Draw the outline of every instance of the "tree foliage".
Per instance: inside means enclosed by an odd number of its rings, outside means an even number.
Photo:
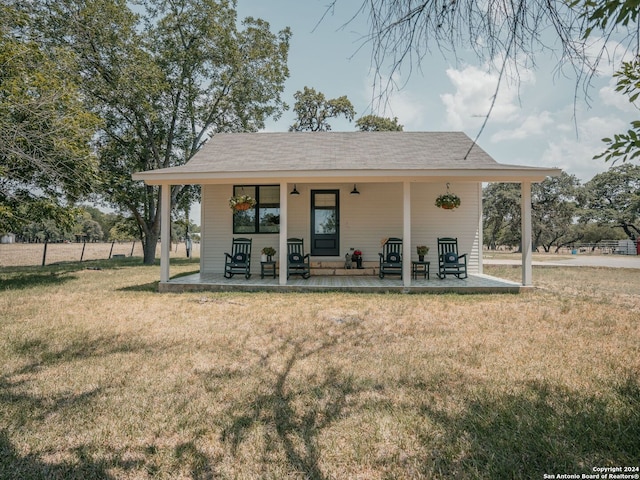
[[[520,243],[520,198],[521,194],[520,185],[515,183],[489,183],[483,190],[483,228],[484,244],[491,249],[495,249],[501,245],[515,245]]]
[[[593,243],[603,240],[612,240],[624,238],[635,239],[640,237],[640,165],[623,164],[596,175],[582,186],[575,176],[564,173],[560,176],[546,179],[542,183],[532,185],[532,239],[535,250],[540,247],[547,251],[580,242]],[[483,189],[483,243],[492,249],[501,245],[516,246],[520,244],[521,236],[520,221],[520,184],[492,183]]]
[[[113,206],[131,214],[136,221],[144,245],[145,263],[153,263],[160,227],[159,188],[132,181],[132,172],[170,167],[186,163],[211,135],[220,132],[258,131],[268,117],[278,118],[286,106],[281,97],[288,71],[286,64],[290,31],[286,29],[276,34],[270,32],[268,22],[248,17],[238,26],[234,3],[226,0],[151,0],[139,1],[135,12],[125,0],[40,0],[38,14],[43,23],[42,30],[58,45],[71,50],[87,105],[105,121],[96,141],[101,177],[100,194]],[[171,192],[172,206],[189,204],[185,197],[198,194],[192,186],[173,186]]]
[[[99,122],[97,117],[89,113],[82,104],[79,86],[67,72],[68,64],[65,51],[54,49],[46,51],[31,38],[28,17],[8,2],[0,5],[0,231],[18,231],[29,222],[49,219],[62,229],[68,228],[74,219],[73,202],[89,193],[94,185],[97,164],[90,148],[90,141]]]
[[[601,225],[606,225],[621,228],[629,239],[634,239],[640,237],[640,166],[627,163],[612,167],[606,172],[598,174],[585,184],[585,190],[582,202],[584,212],[584,219],[588,221],[594,221]]]
[[[298,91],[293,95],[296,101],[293,109],[297,117],[295,122],[289,129],[289,131],[331,131],[331,126],[328,121],[329,119],[344,116],[347,120],[352,121],[356,114],[355,110],[353,106],[346,96],[342,96],[335,99],[327,99],[323,93],[317,91],[313,88],[309,88],[305,86],[303,91]]]
[[[550,251],[552,247],[559,248],[582,239],[583,234],[575,220],[579,214],[578,205],[578,197],[581,193],[579,180],[572,175],[563,172],[560,176],[547,178],[543,182],[532,184],[532,240],[534,249],[542,248],[546,251]],[[483,189],[483,218],[484,244],[493,249],[501,245],[515,246],[521,244],[521,184],[503,183],[492,183]]]
[[[563,172],[559,176],[546,178],[543,182],[532,185],[532,225],[533,245],[542,247],[548,253],[554,245],[558,249],[564,246],[570,245],[582,239],[583,235],[576,226],[575,219],[578,213],[577,198],[579,194],[580,181],[575,176]]]
[[[403,126],[398,123],[397,116],[392,119],[382,117],[375,115],[367,115],[356,120],[356,126],[361,131],[403,131]]]
[[[610,27],[628,27],[633,24],[637,24],[640,3],[636,0],[571,0],[568,5],[573,9],[577,9],[581,12],[581,16],[587,20],[586,28],[583,35],[586,39],[596,29],[607,32]]]
[[[625,161],[638,159],[640,155],[640,121],[632,121],[631,128],[624,133],[614,135],[613,138],[604,138],[601,140],[607,144],[606,150],[600,154],[595,156],[595,159],[602,158],[606,161],[611,161],[614,163],[619,160]],[[640,57],[630,62],[624,62],[620,70],[613,75],[617,80],[616,91],[620,92],[628,97],[629,102],[635,104],[640,94]]]

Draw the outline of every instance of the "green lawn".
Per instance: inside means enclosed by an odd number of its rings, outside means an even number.
[[[416,295],[225,293],[157,294],[158,267],[143,267],[130,260],[1,270],[0,277],[0,479],[195,478],[251,479],[542,478],[544,474],[591,474],[594,467],[639,465],[640,453],[640,277],[638,270],[534,267],[534,282],[541,288],[521,295]],[[484,267],[487,274],[520,279],[518,267]],[[172,275],[197,270],[197,264],[176,260]]]

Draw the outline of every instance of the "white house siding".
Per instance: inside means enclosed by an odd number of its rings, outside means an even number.
[[[461,199],[461,206],[453,210],[445,210],[435,206],[435,200],[438,195],[446,192],[446,183],[411,183],[412,214],[412,258],[417,260],[416,245],[425,245],[429,247],[429,252],[426,259],[432,263],[432,267],[437,265],[437,238],[442,237],[454,237],[458,239],[459,253],[467,253],[469,273],[479,273],[480,238],[481,234],[479,229],[481,214],[478,191],[482,188],[479,183],[450,182],[449,187],[450,192],[458,195]]]
[[[312,190],[339,190],[340,234],[340,255],[336,257],[313,257],[313,261],[341,261],[347,253],[357,249],[363,252],[364,261],[377,261],[381,237],[401,236],[402,230],[402,186],[395,184],[356,184],[360,195],[350,195],[354,184],[298,184],[297,188],[301,194],[297,197],[289,197],[289,237],[303,237],[307,251],[310,247],[310,202]]]
[[[310,191],[339,189],[340,193],[340,257],[313,257],[314,261],[340,261],[352,248],[362,250],[364,262],[377,262],[382,239],[389,237],[402,237],[403,228],[402,199],[403,185],[399,183],[368,183],[356,184],[361,195],[350,195],[352,184],[296,184],[300,195],[288,198],[289,219],[287,236],[304,238],[306,251],[310,249]],[[434,206],[435,198],[446,191],[446,183],[411,183],[412,222],[411,259],[417,259],[415,247],[419,245],[427,245],[430,249],[427,259],[432,262],[432,269],[437,263],[437,238],[449,236],[458,238],[460,253],[469,253],[469,271],[476,274],[479,270],[480,238],[480,221],[479,194],[481,187],[479,183],[450,183],[450,191],[461,197],[462,206],[454,211],[440,209]],[[278,234],[232,235],[232,213],[228,206],[228,200],[232,193],[232,185],[204,185],[202,191],[202,229],[201,272],[206,273],[222,273],[224,263],[224,252],[230,252],[232,237],[244,236],[252,239],[252,272],[259,272],[260,250],[266,246],[271,246],[278,250]]]
[[[232,237],[243,237],[253,239],[252,246],[252,273],[260,273],[260,253],[263,247],[270,246],[278,250],[278,233],[270,234],[233,234],[232,215],[228,202],[233,193],[233,185],[202,185],[201,254],[201,273],[220,273],[224,271],[225,252],[231,253]],[[291,230],[289,236],[293,236]]]

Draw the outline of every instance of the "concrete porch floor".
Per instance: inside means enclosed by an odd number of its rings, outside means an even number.
[[[221,274],[197,274],[174,278],[159,284],[159,292],[216,291],[261,291],[284,292],[307,292],[336,291],[370,293],[384,293],[388,292],[409,293],[517,293],[533,287],[525,287],[518,283],[486,275],[470,275],[465,279],[450,277],[442,280],[432,274],[429,280],[422,278],[412,280],[410,287],[405,287],[398,276],[386,276],[383,280],[376,276],[327,276],[313,275],[307,279],[292,276],[286,285],[280,285],[278,278],[267,278],[261,279],[259,274],[253,274],[249,280],[240,274],[228,279]]]

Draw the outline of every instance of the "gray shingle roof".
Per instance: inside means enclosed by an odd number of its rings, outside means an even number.
[[[499,164],[476,144],[464,159],[473,141],[463,132],[283,132],[279,133],[225,133],[214,135],[186,165],[133,175],[135,179],[168,178],[174,177],[184,179],[189,175],[215,177],[222,174],[227,176],[231,173],[250,174],[255,177],[263,173],[286,172],[288,176],[299,174],[310,176],[342,171],[363,174],[367,172],[393,171],[397,174],[411,175],[414,171],[441,170],[457,171],[466,170],[500,171],[505,170],[534,173],[551,170],[532,167]]]

